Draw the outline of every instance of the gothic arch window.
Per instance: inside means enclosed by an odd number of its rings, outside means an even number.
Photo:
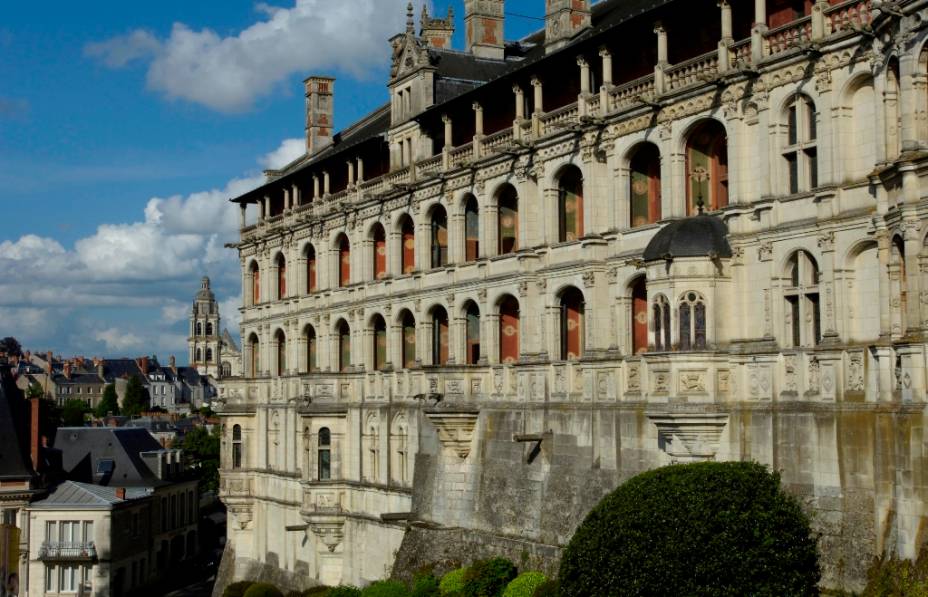
[[[696,126],[688,136],[686,148],[687,198],[687,213],[691,215],[698,213],[700,204],[710,211],[721,209],[728,204],[727,134],[723,126],[716,120],[707,120]]]
[[[211,322],[207,322],[205,326],[205,332],[206,336],[213,336],[213,325]]]
[[[581,291],[574,287],[570,287],[562,292],[560,296],[560,351],[562,360],[576,360],[582,356],[584,349],[584,334],[585,304],[584,297]]]
[[[213,362],[213,352],[212,348],[207,347],[205,353],[205,360],[208,364]]]
[[[575,166],[567,166],[558,179],[558,217],[559,229],[558,234],[559,242],[566,242],[580,239],[584,234],[583,213],[584,205],[583,196],[584,192],[582,172]]]
[[[372,241],[372,247],[373,277],[376,281],[387,277],[387,250],[385,229],[378,223],[373,226],[371,237]]]
[[[414,224],[411,217],[404,215],[401,219],[400,223],[401,245],[401,272],[404,274],[410,274],[415,268],[415,231]]]
[[[464,309],[465,315],[466,355],[466,363],[469,365],[476,365],[479,361],[481,357],[481,321],[479,308],[473,301],[469,301]]]
[[[306,259],[306,292],[309,293],[315,292],[318,288],[318,266],[316,253],[314,247],[311,245],[307,245],[305,253]]]
[[[679,347],[682,351],[706,349],[706,309],[705,302],[701,295],[693,291],[687,291],[681,298],[679,304],[679,319],[680,333]]]
[[[261,300],[260,283],[260,269],[257,262],[252,262],[250,268],[250,283],[251,296],[252,300],[250,304],[255,305],[259,304]]]
[[[447,365],[449,358],[449,320],[447,312],[443,307],[437,306],[431,311],[432,335],[432,365]]]
[[[518,301],[510,295],[506,295],[499,301],[499,361],[503,364],[513,364],[518,362],[520,354],[520,311]]]
[[[304,332],[307,350],[306,351],[306,368],[307,372],[312,373],[318,371],[317,356],[317,338],[315,328],[311,325],[307,325]]]
[[[415,367],[417,358],[416,335],[416,323],[412,314],[407,310],[401,315],[402,355],[403,368],[409,369]]]
[[[351,339],[350,328],[348,324],[345,320],[341,320],[338,324],[337,328],[338,346],[338,367],[339,371],[344,372],[348,371],[352,364],[351,353]]]
[[[498,224],[499,254],[505,254],[512,253],[518,250],[519,218],[518,194],[512,185],[506,184],[500,191],[498,195]]]
[[[785,161],[788,178],[789,192],[792,194],[813,189],[818,186],[817,125],[817,113],[814,102],[805,95],[798,94],[789,101],[786,110],[786,137],[782,155]]]
[[[258,377],[260,370],[260,347],[258,337],[253,333],[249,338],[248,344],[249,350],[249,375],[253,377]]]
[[[275,335],[276,352],[277,362],[276,375],[279,376],[285,375],[287,370],[286,349],[286,338],[284,332],[278,329]]]
[[[380,449],[379,419],[376,415],[372,414],[368,418],[365,433],[366,453],[366,477],[368,481],[376,483],[380,480]]]
[[[385,370],[387,361],[387,347],[388,343],[387,336],[387,327],[383,317],[379,315],[375,315],[372,320],[373,342],[373,362],[374,370],[379,371]]]
[[[652,322],[654,337],[654,347],[657,352],[671,351],[671,307],[669,302],[664,295],[658,295],[654,300],[652,307]]]
[[[231,363],[227,362],[222,362],[222,376],[225,378],[232,376],[232,368]]]
[[[661,219],[661,199],[660,152],[656,145],[648,142],[644,142],[637,145],[633,150],[629,161],[630,177],[629,187],[630,209],[630,224],[632,228],[654,223]]]
[[[816,261],[808,252],[801,250],[792,254],[787,263],[786,280],[784,295],[786,314],[787,337],[791,347],[798,347],[819,345],[821,338],[819,281],[820,275]]]
[[[195,335],[198,336],[202,336],[202,326],[201,322],[196,322],[195,329]]]
[[[639,354],[647,351],[648,347],[648,299],[646,277],[640,276],[631,284],[631,320],[630,324],[632,344],[632,354]]]
[[[464,247],[465,261],[470,262],[475,261],[479,256],[479,231],[480,227],[479,218],[479,206],[476,198],[473,195],[467,194],[464,205]]]
[[[405,416],[399,414],[394,420],[391,432],[392,454],[391,470],[394,477],[393,481],[405,486],[409,479],[408,468],[409,459],[408,454],[408,425]]]
[[[287,295],[287,283],[286,279],[287,271],[286,259],[283,254],[279,254],[276,259],[277,273],[277,299],[285,299]]]
[[[242,431],[241,426],[237,424],[233,426],[232,437],[232,469],[238,469],[242,468]]]
[[[320,481],[331,479],[331,433],[328,427],[323,427],[319,430],[317,442],[317,476]]]
[[[431,253],[431,267],[436,268],[445,266],[448,262],[448,225],[446,209],[439,205],[434,208],[431,215],[430,229],[431,237],[430,241]]]
[[[338,277],[339,287],[347,287],[351,282],[351,255],[350,242],[345,234],[340,234],[337,241],[338,253]]]

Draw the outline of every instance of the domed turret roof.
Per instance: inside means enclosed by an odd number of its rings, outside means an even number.
[[[703,213],[698,215],[670,222],[655,235],[646,248],[643,256],[645,261],[685,257],[715,256],[723,258],[732,257],[732,251],[727,239],[728,228],[719,218]]]
[[[210,279],[207,277],[203,277],[201,281],[201,288],[198,292],[196,296],[196,301],[215,301],[215,297],[214,293],[210,290]]]

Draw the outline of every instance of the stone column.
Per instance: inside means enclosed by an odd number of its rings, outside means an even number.
[[[732,16],[732,12],[730,0],[718,0],[718,5],[721,10],[721,38],[718,45],[718,68],[719,72],[725,72],[731,69],[731,53],[729,49],[733,43]]]
[[[820,298],[821,318],[821,328],[823,340],[837,342],[838,338],[835,307],[835,258],[834,233],[821,235],[817,244],[822,252],[821,293]]]
[[[532,134],[536,137],[541,135],[541,123],[540,119],[543,113],[543,88],[542,81],[537,77],[532,77],[531,84],[533,87],[533,103],[534,103],[532,115]]]
[[[452,210],[448,210],[448,262],[456,264],[465,262],[465,219],[463,209],[457,206]]]
[[[901,121],[901,132],[900,147],[902,151],[911,151],[919,148],[919,140],[923,137],[919,136],[917,112],[918,108],[924,97],[919,91],[924,88],[927,74],[920,71],[918,57],[908,53],[903,53],[899,59],[899,100],[897,104]]]
[[[483,357],[485,355],[489,362],[496,364],[500,364],[499,338],[499,322],[500,318],[498,313],[492,312],[485,305],[482,317],[482,324],[484,321],[484,328],[481,340],[481,352]]]
[[[291,207],[291,199],[290,190],[286,188],[282,190],[284,198],[284,211],[286,212],[290,211]]]
[[[513,125],[513,138],[517,140],[521,139],[521,133],[522,129],[521,124],[525,117],[525,103],[524,92],[519,84],[514,84],[512,87],[514,95],[515,107],[515,119]]]
[[[355,183],[355,164],[351,159],[346,162],[347,169],[348,183],[349,188],[353,187]]]
[[[444,144],[442,150],[442,164],[443,170],[449,170],[451,166],[450,153],[453,148],[453,134],[452,121],[451,117],[446,114],[442,114],[442,119],[444,126]]]
[[[577,64],[580,68],[580,94],[578,98],[578,114],[581,116],[587,116],[587,103],[589,99],[591,86],[590,83],[590,67],[588,62],[583,55],[577,57]]]
[[[297,184],[293,184],[291,188],[292,207],[298,207],[303,203],[302,192]]]
[[[659,21],[654,27],[654,32],[657,37],[657,57],[658,61],[655,67],[655,92],[659,95],[664,93],[666,89],[665,69],[669,67],[668,56],[668,39],[666,30]]]
[[[313,183],[313,192],[312,201],[318,201],[320,197],[320,180],[318,176],[314,174],[312,177]]]
[[[386,231],[387,253],[387,275],[391,277],[402,275],[402,235],[395,227]]]
[[[766,0],[755,0],[755,5],[754,12],[755,16],[751,34],[752,60],[753,64],[758,64],[764,57],[766,53],[764,35],[767,31]]]
[[[821,0],[817,0],[812,7],[811,20],[811,32],[812,40],[816,41],[824,39],[828,33],[824,11],[829,7],[829,2]]]
[[[888,232],[885,228],[877,229],[876,236],[878,244],[878,258],[880,266],[879,284],[880,338],[888,340],[891,336],[891,311],[890,306],[891,300],[889,272],[891,245],[891,241]]]
[[[356,159],[357,179],[357,183],[360,184],[364,182],[364,163],[363,158],[359,157]]]
[[[613,85],[613,62],[611,52],[604,46],[599,49],[599,54],[602,61],[602,84],[600,87],[600,114],[604,115],[608,113],[610,109],[609,102],[610,97],[609,93]]]
[[[481,155],[481,144],[484,134],[484,129],[483,108],[479,102],[473,102],[472,107],[474,112],[475,122],[475,133],[473,139],[473,155],[474,159],[479,159]]]
[[[908,334],[920,329],[922,324],[921,317],[921,289],[923,278],[920,267],[921,263],[920,254],[922,249],[921,234],[921,223],[917,216],[912,214],[905,218],[903,226],[905,257],[906,285],[905,289],[906,295],[906,309],[904,315],[905,324],[904,332]],[[910,171],[905,174],[916,178],[914,171]]]
[[[243,202],[239,204],[240,211],[239,224],[240,229],[244,229],[246,226],[246,216],[247,204]]]
[[[326,197],[330,194],[330,176],[328,171],[323,171],[323,196]]]

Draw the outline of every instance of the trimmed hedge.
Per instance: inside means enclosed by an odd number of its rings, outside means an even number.
[[[603,499],[587,516],[564,551],[559,573],[560,593],[563,597],[584,597],[592,595],[818,595],[819,569],[816,543],[807,518],[796,500],[781,489],[779,475],[756,463],[735,462],[727,463],[708,462],[664,467],[635,476]]]
[[[517,571],[512,562],[504,558],[497,557],[485,560],[478,560],[471,565],[464,577],[465,583],[461,592],[464,597],[498,597],[512,580],[517,577]]]
[[[272,584],[259,582],[251,585],[245,592],[243,597],[284,597],[283,593],[278,588]]]
[[[537,587],[532,597],[559,597],[559,584],[557,580],[550,580]]]
[[[541,572],[528,571],[520,574],[508,584],[502,594],[502,597],[534,597],[536,589],[547,582],[547,577]]]
[[[361,591],[361,597],[409,597],[409,591],[406,585],[401,582],[393,580],[376,581]]]
[[[223,590],[223,597],[244,597],[245,592],[254,584],[254,581],[239,581],[230,584]]]
[[[442,596],[450,596],[459,594],[464,588],[468,571],[468,567],[463,567],[449,572],[443,576],[439,584],[440,592]]]

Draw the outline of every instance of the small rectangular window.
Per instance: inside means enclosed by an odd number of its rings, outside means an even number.
[[[801,321],[799,303],[798,297],[794,296],[790,296],[786,298],[790,312],[791,320],[791,344],[793,347],[797,347],[801,345]]]
[[[814,104],[810,101],[806,101],[806,114],[808,119],[807,126],[807,139],[810,141],[814,141],[817,137],[817,125],[816,120],[817,116]]]
[[[792,146],[797,144],[798,140],[797,121],[797,109],[796,105],[792,105],[789,109],[788,116],[788,145]]]
[[[55,567],[51,565],[47,565],[45,569],[45,590],[50,593],[55,592],[56,588],[55,577]]]

